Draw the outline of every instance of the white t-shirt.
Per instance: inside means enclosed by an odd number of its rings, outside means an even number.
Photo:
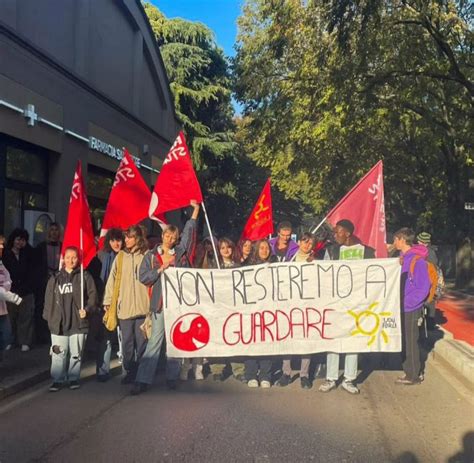
[[[364,259],[364,251],[365,247],[361,244],[354,244],[356,245],[349,246],[341,245],[339,253],[339,260],[359,260]]]

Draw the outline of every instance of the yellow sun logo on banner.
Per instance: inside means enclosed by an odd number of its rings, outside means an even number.
[[[370,338],[367,344],[369,346],[373,344],[379,331],[381,324],[381,317],[389,316],[393,313],[384,311],[378,313],[374,312],[374,308],[378,305],[378,302],[374,302],[366,310],[356,313],[352,310],[346,311],[355,319],[356,329],[351,332],[351,336],[355,336],[359,334],[371,337]],[[386,344],[388,343],[388,335],[383,328],[380,332],[383,339]]]

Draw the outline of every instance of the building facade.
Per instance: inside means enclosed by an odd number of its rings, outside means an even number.
[[[41,1],[1,0],[0,5],[0,233],[8,234],[16,226],[24,227],[34,234],[32,242],[41,235],[49,219],[65,224],[72,180],[77,161],[82,161],[94,226],[98,230],[119,161],[125,147],[134,156],[148,185],[152,187],[163,158],[173,142],[179,130],[166,72],[149,22],[139,0],[51,0]]]

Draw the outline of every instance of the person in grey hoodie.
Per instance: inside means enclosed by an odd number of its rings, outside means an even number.
[[[148,386],[152,384],[155,374],[165,333],[164,328],[164,317],[162,303],[162,273],[169,267],[191,267],[190,258],[196,243],[197,223],[200,206],[195,200],[191,200],[190,204],[193,208],[192,216],[186,223],[182,233],[180,242],[178,243],[180,237],[178,227],[170,225],[162,231],[162,244],[156,246],[145,255],[139,271],[139,281],[151,289],[150,310],[152,314],[151,333],[146,349],[140,361],[134,385],[131,391],[131,395],[137,395],[147,390]],[[180,359],[167,358],[166,371],[167,385],[171,390],[176,388],[181,366]]]

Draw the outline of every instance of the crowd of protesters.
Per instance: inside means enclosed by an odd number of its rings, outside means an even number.
[[[162,301],[162,273],[169,267],[217,268],[218,264],[223,269],[277,262],[310,262],[317,259],[336,260],[375,259],[374,250],[359,241],[353,224],[348,220],[339,220],[331,236],[318,239],[310,233],[302,233],[296,241],[292,239],[293,227],[288,221],[278,224],[276,238],[255,241],[243,240],[236,244],[228,238],[206,238],[197,245],[197,222],[200,206],[191,200],[192,213],[181,234],[177,227],[170,225],[163,230],[159,245],[149,246],[144,228],[136,224],[123,232],[118,229],[108,230],[102,251],[84,273],[81,286],[80,251],[74,247],[66,248],[60,269],[61,227],[55,223],[50,226],[47,240],[33,249],[28,242],[28,232],[16,228],[7,239],[0,235],[0,351],[18,347],[26,355],[34,343],[35,330],[37,343],[48,339],[51,343],[51,392],[56,392],[67,385],[72,389],[79,388],[81,364],[87,335],[96,342],[97,380],[105,383],[110,377],[110,363],[114,346],[118,346],[117,355],[124,371],[120,383],[132,385],[131,394],[135,396],[146,391],[153,382],[164,344],[165,331]],[[402,335],[403,343],[402,357],[404,376],[397,379],[396,384],[413,385],[423,382],[423,371],[418,343],[420,321],[424,315],[434,318],[434,303],[427,303],[431,285],[427,264],[437,259],[430,246],[430,233],[422,232],[418,236],[408,227],[396,231],[388,247],[390,256],[399,256],[402,267],[401,286]],[[192,373],[195,380],[203,380],[207,370],[216,381],[222,381],[231,375],[251,388],[289,385],[298,372],[302,389],[311,389],[312,383],[310,370],[312,355],[301,355],[276,359],[271,357],[166,359],[166,385],[173,390]],[[325,378],[319,388],[320,392],[329,392],[339,385],[339,356],[344,355],[342,388],[351,394],[357,394],[358,354],[341,354],[328,352],[318,360],[318,367],[325,363]],[[273,382],[275,369],[282,370],[279,378]],[[215,245],[217,249],[217,259],[212,249]],[[300,370],[291,368],[297,364]]]

